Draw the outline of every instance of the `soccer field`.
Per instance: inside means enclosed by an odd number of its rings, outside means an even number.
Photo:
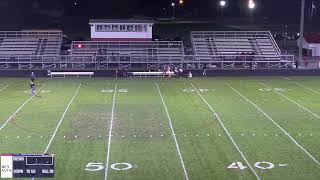
[[[301,179],[305,180],[320,179],[320,79],[316,77],[218,77],[214,78],[173,79],[167,78],[132,78],[126,79],[98,78],[70,78],[36,79],[37,95],[30,96],[29,79],[0,78],[0,154],[17,153],[49,153],[55,155],[55,179],[62,180],[81,179],[85,180],[152,179],[174,180],[185,179],[189,180],[226,179],[279,179],[284,180]]]

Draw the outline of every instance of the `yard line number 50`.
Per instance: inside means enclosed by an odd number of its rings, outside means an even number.
[[[98,162],[94,163],[96,162],[92,162],[88,163],[85,167],[86,172],[87,171],[94,172],[100,171],[106,168],[105,167],[103,164],[103,163]],[[118,171],[123,171],[128,170],[134,167],[133,166],[133,165],[129,163],[121,162],[123,163],[115,163],[110,166],[111,169]]]

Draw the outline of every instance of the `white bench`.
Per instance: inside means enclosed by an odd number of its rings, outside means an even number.
[[[165,72],[165,73],[161,71],[157,72],[131,72],[131,76],[173,76],[174,74],[174,72]]]
[[[54,77],[52,76],[64,76],[62,77],[69,76],[78,76],[76,77],[83,76],[90,76],[90,79],[94,74],[94,72],[50,72],[49,71],[48,76]]]

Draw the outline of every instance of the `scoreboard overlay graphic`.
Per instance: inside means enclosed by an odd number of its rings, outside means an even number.
[[[54,155],[50,154],[1,154],[1,165],[0,163],[1,169],[1,178],[31,178],[42,177],[53,178],[54,176]]]

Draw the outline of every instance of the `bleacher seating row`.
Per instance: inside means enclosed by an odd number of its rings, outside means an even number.
[[[222,32],[220,31],[192,31],[191,36],[192,42],[195,55],[199,55],[210,59],[211,57],[224,56],[235,55],[233,56],[250,55],[254,55],[258,58],[262,58],[268,60],[272,59],[274,60],[278,58],[282,54],[278,46],[275,42],[270,32],[265,31],[261,32],[257,31],[257,32],[231,31]]]
[[[235,67],[235,63],[244,63],[240,66],[247,66],[247,63],[254,62],[265,64],[269,67],[280,67],[284,64],[293,62],[294,56],[283,56],[271,33],[266,31],[258,32],[229,31],[225,32],[215,31],[197,31],[191,32],[191,38],[194,55],[185,55],[182,41],[73,41],[71,45],[70,55],[61,55],[60,51],[61,49],[63,36],[62,31],[18,31],[0,32],[0,68],[5,67],[9,67],[9,64],[20,67],[32,67],[32,64],[42,65],[42,68],[61,67],[69,67],[77,69],[87,67],[96,68],[107,67],[111,64],[127,65],[130,64],[176,64],[199,67],[207,65],[211,65],[217,67]]]
[[[156,57],[159,59],[171,56],[180,57],[184,55],[184,50],[182,41],[153,41],[139,42],[129,41],[125,42],[121,41],[114,42],[110,41],[73,41],[71,47],[71,56],[91,56],[96,57],[100,56],[117,57],[123,57],[127,56],[128,58],[133,59],[145,57],[149,56],[152,57]]]
[[[63,36],[62,31],[56,30],[50,31],[0,31],[0,55],[59,55],[61,50],[62,40]]]

